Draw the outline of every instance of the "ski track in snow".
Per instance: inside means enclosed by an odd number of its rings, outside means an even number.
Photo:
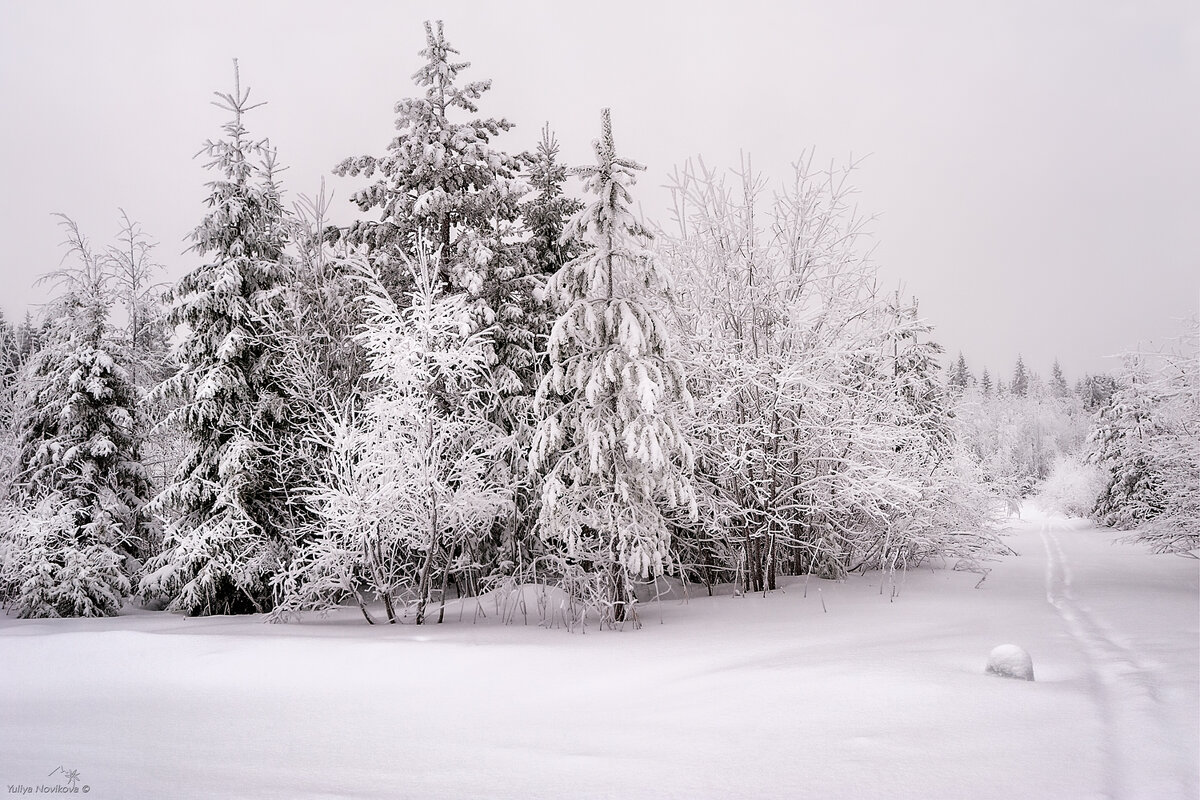
[[[1116,800],[1131,798],[1196,797],[1197,783],[1174,746],[1167,721],[1172,711],[1164,699],[1156,667],[1140,656],[1106,619],[1075,596],[1071,564],[1049,521],[1041,523],[1038,530],[1046,553],[1045,585],[1047,602],[1055,608],[1087,662],[1089,684],[1101,722],[1102,796]],[[1145,734],[1153,737],[1152,743],[1144,740]]]

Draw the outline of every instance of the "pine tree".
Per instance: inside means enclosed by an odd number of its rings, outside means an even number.
[[[665,324],[648,302],[651,293],[667,288],[666,276],[646,243],[650,234],[632,217],[630,187],[642,165],[616,156],[609,110],[602,111],[602,135],[594,144],[597,164],[575,169],[596,199],[572,218],[566,234],[590,249],[561,267],[550,282],[550,293],[562,310],[548,341],[551,370],[539,388],[537,404],[542,414],[531,448],[531,467],[544,473],[538,531],[552,552],[563,584],[573,598],[598,608],[604,620],[615,624],[634,617],[635,582],[663,574],[672,561],[669,515],[696,515],[696,500],[692,485],[692,449],[680,426],[677,409],[690,401],[680,365],[672,355]]]
[[[547,122],[543,129],[542,137],[534,154],[527,156],[529,163],[528,175],[529,183],[534,192],[533,197],[523,204],[522,210],[525,226],[531,234],[531,241],[534,251],[533,261],[538,274],[550,276],[578,254],[573,250],[579,244],[571,239],[564,239],[563,234],[569,219],[583,208],[583,202],[564,195],[564,187],[567,176],[567,168],[558,162],[559,145]]]
[[[5,584],[16,587],[14,603],[21,616],[47,617],[116,615],[131,590],[130,580],[145,542],[144,506],[150,485],[137,453],[136,425],[138,393],[119,358],[115,332],[109,323],[111,275],[69,218],[63,217],[71,253],[79,258],[79,265],[47,276],[66,284],[67,294],[55,307],[44,343],[27,369],[18,417],[18,484],[22,509],[9,544]]]
[[[953,416],[943,389],[936,378],[937,361],[944,348],[927,338],[933,328],[918,317],[917,301],[906,307],[901,307],[898,300],[888,311],[894,318],[894,325],[889,334],[893,346],[895,387],[900,401],[900,418],[898,422],[907,429],[920,433],[930,460],[936,462],[948,454],[953,438],[951,423]],[[958,361],[962,371],[964,390],[966,372],[965,361],[960,354]]]
[[[20,366],[19,352],[15,328],[8,321],[0,310],[0,431],[6,430],[11,422],[15,400],[14,391]]]
[[[992,380],[989,371],[985,368],[983,371],[980,381],[980,386],[982,393],[985,398],[991,397],[993,389]]]
[[[449,116],[455,112],[478,113],[476,102],[492,87],[490,79],[458,85],[459,74],[471,64],[452,60],[460,53],[445,40],[442,21],[435,24],[425,23],[426,47],[419,53],[426,61],[412,78],[424,91],[424,96],[404,99],[395,104],[397,135],[388,146],[388,155],[354,157],[343,160],[333,171],[340,176],[362,176],[374,181],[350,197],[362,212],[378,211],[379,220],[354,222],[348,233],[349,241],[369,247],[373,263],[398,302],[405,301],[406,262],[417,257],[417,241],[429,242],[441,250],[442,279],[448,284],[477,294],[482,290],[487,268],[497,256],[497,224],[517,219],[517,203],[527,188],[519,178],[520,161],[493,148],[490,140],[513,127],[507,120],[487,118],[456,122]]]
[[[957,359],[950,369],[947,383],[951,390],[959,395],[965,392],[971,380],[970,374],[964,356],[960,350]]]
[[[35,325],[31,313],[27,310],[22,321],[16,328],[16,338],[19,363],[23,365],[29,361],[42,345],[46,333],[45,328],[48,323],[42,326]]]
[[[1123,388],[1113,393],[1108,404],[1098,415],[1096,426],[1090,438],[1091,448],[1089,459],[1109,471],[1110,479],[1097,501],[1093,514],[1101,524],[1124,529],[1132,528],[1155,517],[1164,509],[1166,500],[1161,489],[1157,466],[1146,446],[1160,431],[1155,412],[1155,401],[1141,357],[1127,355],[1123,367]]]
[[[286,228],[278,190],[272,178],[268,143],[252,140],[243,121],[249,109],[249,90],[242,90],[235,62],[234,92],[217,94],[215,105],[231,113],[221,140],[210,140],[203,149],[217,178],[209,183],[208,214],[193,234],[193,251],[209,260],[180,280],[172,291],[171,324],[186,330],[173,353],[179,371],[156,389],[155,395],[175,398],[180,402],[167,419],[180,425],[191,446],[170,483],[154,501],[171,515],[164,533],[164,551],[153,559],[139,589],[147,597],[162,595],[171,598],[171,607],[195,614],[239,613],[265,610],[271,606],[270,579],[280,568],[285,548],[279,524],[283,508],[279,475],[272,474],[270,452],[287,422],[287,403],[272,368],[273,352],[269,338],[279,285],[287,275],[283,265]]]
[[[1056,397],[1065,398],[1071,396],[1071,390],[1067,382],[1057,357],[1053,362],[1050,386],[1051,391]]]
[[[500,401],[492,409],[493,421],[509,435],[510,446],[503,458],[519,495],[529,495],[526,455],[530,436],[530,407],[541,373],[539,332],[536,311],[539,282],[531,273],[528,248],[518,224],[521,200],[529,188],[520,174],[521,161],[496,148],[492,140],[513,127],[506,119],[478,118],[459,121],[459,115],[478,113],[477,101],[491,88],[491,80],[461,82],[462,74],[471,64],[454,60],[460,53],[445,39],[443,23],[425,23],[424,63],[412,78],[424,94],[396,103],[396,135],[384,157],[365,156],[346,159],[335,168],[336,175],[365,177],[374,181],[351,196],[361,212],[377,211],[379,219],[354,222],[346,236],[349,243],[366,246],[372,264],[398,304],[407,303],[412,287],[408,263],[418,258],[419,241],[433,246],[443,291],[466,293],[474,331],[488,330],[488,381],[498,390]],[[499,545],[517,535],[524,521],[515,515],[498,531]]]
[[[1010,390],[1012,394],[1021,397],[1027,396],[1029,389],[1029,376],[1021,356],[1019,355],[1015,366],[1012,380],[1010,384]]]

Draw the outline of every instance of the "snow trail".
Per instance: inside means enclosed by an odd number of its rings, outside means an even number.
[[[1087,662],[1089,687],[1101,721],[1101,746],[1103,765],[1102,796],[1116,800],[1136,798],[1189,797],[1196,795],[1196,781],[1172,737],[1173,726],[1166,724],[1173,712],[1163,701],[1162,683],[1156,666],[1140,655],[1105,617],[1092,609],[1076,595],[1074,572],[1057,533],[1066,532],[1050,520],[1041,523],[1038,530],[1046,555],[1045,584],[1047,601],[1056,611]]]

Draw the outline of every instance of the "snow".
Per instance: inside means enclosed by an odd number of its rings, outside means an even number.
[[[292,625],[263,625],[258,617],[193,618],[141,610],[112,619],[0,621],[0,785],[54,783],[52,769],[77,770],[91,797],[523,797],[652,797],[989,798],[1032,797],[1195,798],[1200,749],[1200,613],[1197,562],[1113,542],[1119,534],[1028,510],[1007,541],[1021,554],[998,563],[978,589],[976,573],[923,569],[888,580],[878,573],[836,582],[794,579],[770,595],[674,598],[641,607],[641,631],[569,633],[537,627],[530,599],[530,624],[501,625],[495,601],[449,605],[446,625],[366,626],[356,608]],[[1038,682],[994,680],[981,669],[981,657],[998,642],[1020,642],[1037,660]]]
[[[993,649],[989,655],[986,669],[987,673],[1003,677],[1013,678],[1030,681],[1034,680],[1033,664],[1030,654],[1018,645],[1004,644]]]

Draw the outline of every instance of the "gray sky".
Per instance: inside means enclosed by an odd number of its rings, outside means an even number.
[[[161,242],[158,254],[174,278],[196,264],[183,239],[202,218],[205,174],[194,154],[225,118],[208,100],[231,84],[231,58],[239,57],[244,82],[269,105],[247,117],[252,134],[271,137],[286,164],[285,188],[311,195],[334,164],[350,154],[381,153],[392,135],[393,103],[413,93],[424,19],[445,18],[447,37],[473,65],[467,78],[495,80],[480,111],[518,124],[500,143],[513,152],[532,147],[545,120],[555,128],[568,164],[588,161],[602,106],[612,106],[618,150],[649,165],[639,194],[649,216],[666,204],[661,185],[672,166],[697,153],[711,165],[736,165],[741,148],[753,154],[756,169],[781,175],[804,148],[815,147],[819,160],[869,155],[857,176],[862,210],[880,215],[873,227],[884,281],[915,294],[948,349],[1006,376],[1018,352],[1043,374],[1057,354],[1070,377],[1112,365],[1103,356],[1176,331],[1174,320],[1198,311],[1200,285],[1200,2],[896,2],[710,3],[26,2],[0,0],[0,165],[6,189],[0,196],[0,306],[11,318],[45,297],[31,282],[59,263],[61,235],[50,212],[65,211],[100,245],[117,233],[119,205]],[[328,178],[341,206],[360,181]]]

